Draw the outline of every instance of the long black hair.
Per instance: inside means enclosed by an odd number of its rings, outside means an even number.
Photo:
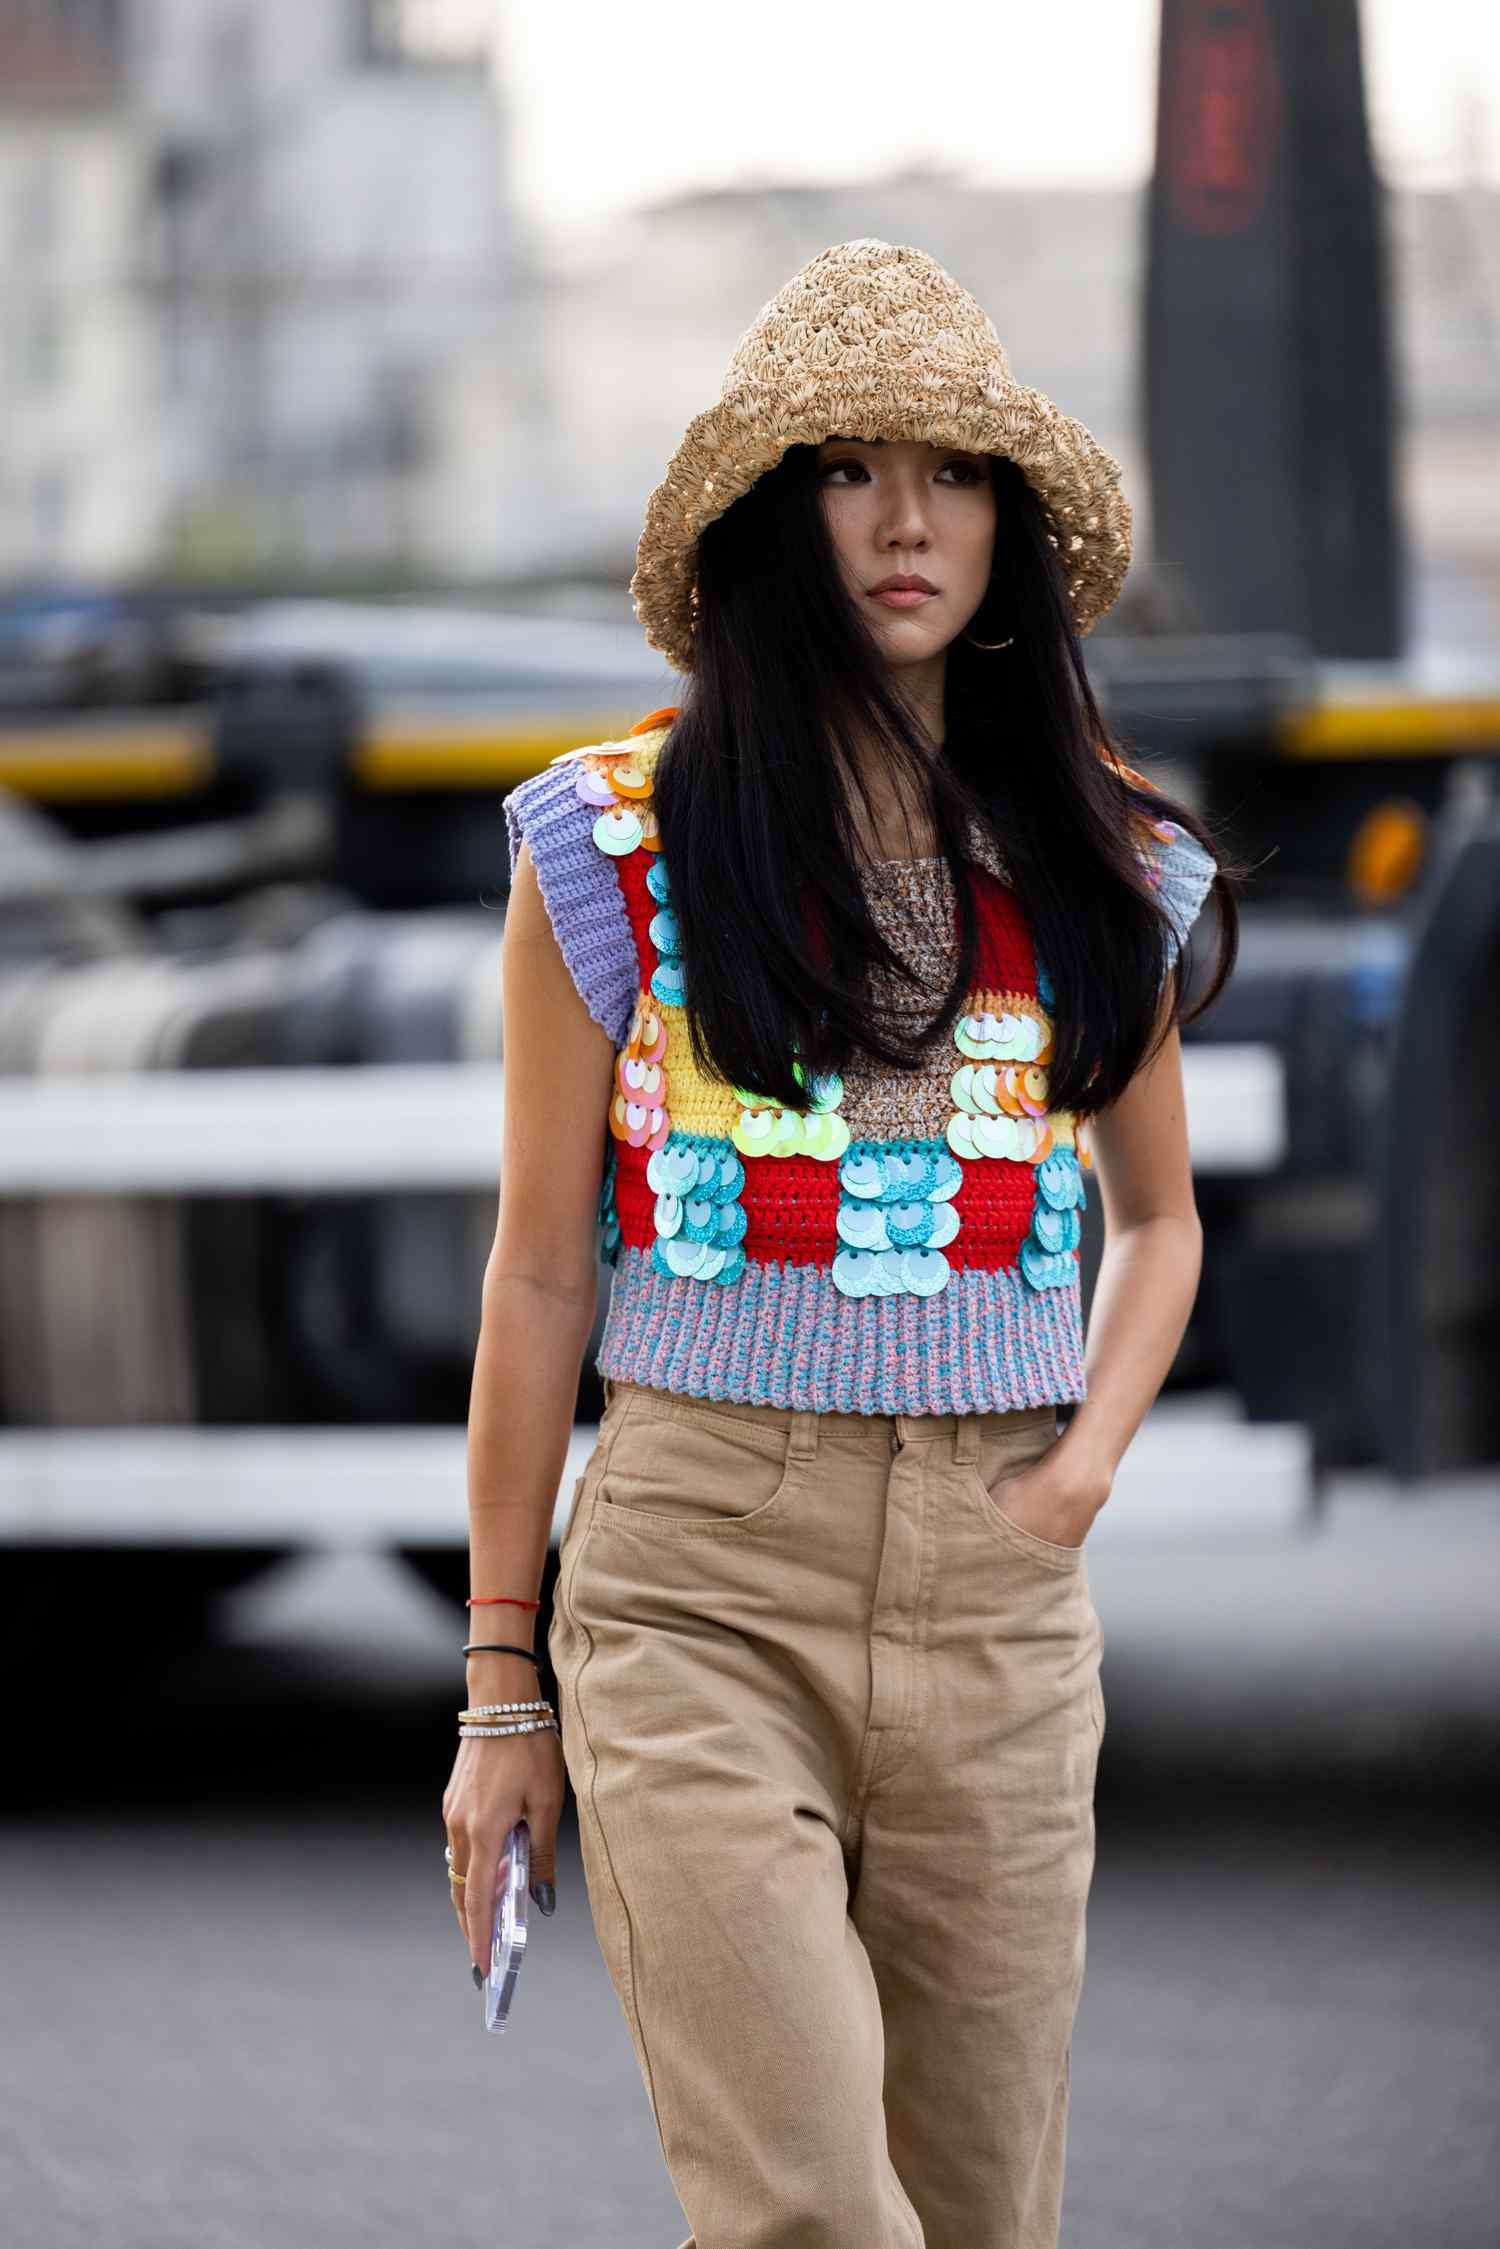
[[[943,747],[936,755],[840,573],[819,496],[817,447],[797,444],[701,535],[694,667],[657,764],[653,793],[683,959],[688,1036],[700,1071],[794,1108],[807,1107],[809,1078],[843,1068],[861,1050],[898,1069],[919,1069],[971,988],[978,929],[962,867],[969,819],[987,825],[1053,986],[1049,1106],[1089,1114],[1114,1102],[1183,1010],[1183,960],[1176,962],[1164,1006],[1165,915],[1141,864],[1131,812],[1176,821],[1218,858],[1219,956],[1195,1016],[1219,994],[1237,957],[1236,869],[1194,809],[1124,778],[1092,693],[1045,507],[1014,462],[991,455],[997,516],[990,584],[968,629],[979,640],[1015,639],[1007,649],[980,652],[959,636],[946,652]],[[917,982],[874,924],[858,877],[854,797],[874,812],[863,761],[873,743],[903,807],[924,814],[953,879],[959,952],[951,987],[915,1032],[872,998],[871,967]]]

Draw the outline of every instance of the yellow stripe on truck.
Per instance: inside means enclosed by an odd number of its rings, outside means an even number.
[[[40,800],[134,800],[184,796],[202,789],[213,781],[217,765],[211,745],[211,715],[190,720],[132,725],[81,718],[44,729],[0,729],[0,788]],[[372,793],[477,789],[505,790],[540,770],[552,757],[582,745],[622,738],[630,726],[629,712],[588,712],[569,720],[522,718],[511,730],[491,719],[446,719],[440,714],[402,719],[377,717],[350,757],[350,775],[356,787]]]
[[[135,729],[0,731],[0,787],[29,798],[51,800],[168,798],[195,793],[209,783],[216,767],[205,726],[197,721]]]
[[[435,789],[509,788],[540,770],[551,758],[580,746],[622,738],[630,720],[617,713],[587,715],[566,724],[550,724],[544,729],[523,723],[510,732],[490,722],[476,722],[471,729],[459,722],[375,720],[366,739],[357,745],[351,761],[352,776],[359,786],[372,792]]]
[[[1284,756],[1314,759],[1429,756],[1500,752],[1500,696],[1447,700],[1313,706],[1281,714],[1272,731],[1276,749]]]

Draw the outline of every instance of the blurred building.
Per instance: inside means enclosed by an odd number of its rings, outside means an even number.
[[[1500,188],[1477,178],[1450,190],[1395,193],[1390,202],[1397,294],[1399,360],[1405,376],[1408,417],[1406,497],[1415,542],[1429,551],[1486,570],[1500,589]]]
[[[1151,535],[1139,401],[1145,190],[990,189],[930,165],[844,185],[765,180],[681,195],[633,210],[552,264],[530,249],[508,180],[509,128],[489,46],[499,6],[467,0],[0,0],[0,283],[8,310],[0,345],[0,580],[39,571],[333,574],[473,585],[581,573],[624,584],[647,495],[689,417],[716,397],[728,354],[758,308],[801,263],[830,242],[868,233],[929,248],[991,308],[1016,372],[1084,420],[1119,461],[1137,513],[1132,602],[1147,600]],[[1403,419],[1402,494],[1428,622],[1483,641],[1500,593],[1500,190],[1477,184],[1440,192],[1393,188],[1387,197]]]
[[[1002,191],[975,188],[945,171],[922,169],[843,186],[770,183],[683,195],[631,213],[570,262],[536,277],[520,323],[532,347],[524,366],[513,364],[500,330],[438,371],[423,399],[421,546],[430,566],[481,577],[570,563],[616,574],[629,562],[643,503],[690,416],[716,400],[729,353],[758,308],[804,261],[829,243],[864,234],[917,243],[949,265],[991,309],[1018,376],[1053,392],[1126,459],[1134,446],[1131,391],[1139,198],[1134,192]],[[533,486],[529,507],[514,504],[518,474]]]
[[[147,160],[124,103],[124,11],[107,0],[61,10],[0,0],[0,288],[6,311],[0,338],[0,570],[9,574],[82,562],[105,573],[125,568],[156,545],[161,525],[160,429],[153,423],[154,352],[149,311],[133,282]]]
[[[1150,523],[1139,401],[1146,189],[1050,191],[979,188],[952,174],[925,169],[843,186],[774,183],[707,191],[642,208],[528,288],[519,325],[531,349],[517,362],[501,330],[454,354],[423,393],[416,547],[431,571],[483,578],[570,566],[627,574],[644,502],[691,415],[714,401],[733,345],[763,302],[820,247],[865,233],[920,244],[952,269],[991,311],[1016,375],[1060,400],[1118,459],[1136,511],[1137,557],[1150,556]],[[1402,480],[1416,558],[1447,602],[1471,598],[1492,615],[1500,595],[1500,190],[1479,185],[1441,192],[1391,189],[1387,202],[1404,430]]]
[[[506,126],[490,62],[488,8],[405,0],[0,0],[0,279],[8,309],[0,398],[7,439],[0,477],[0,572],[124,572],[158,563],[269,570],[338,564],[409,568],[414,408],[429,363],[502,326],[521,260],[506,184]]]

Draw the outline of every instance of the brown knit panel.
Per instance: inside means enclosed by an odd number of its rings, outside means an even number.
[[[884,970],[872,970],[872,992],[886,1028],[907,1035],[931,1014],[955,967],[957,946],[953,886],[945,861],[931,858],[883,863],[863,869],[861,880],[872,916],[885,939],[924,978],[923,990],[906,985]],[[956,1010],[921,1071],[910,1074],[888,1068],[872,1057],[860,1055],[844,1073],[840,1111],[854,1137],[887,1140],[905,1137],[942,1138],[954,1109],[950,1080],[962,1061],[950,1034],[961,1010]]]

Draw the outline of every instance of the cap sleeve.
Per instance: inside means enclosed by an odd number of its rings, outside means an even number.
[[[1169,967],[1180,952],[1202,908],[1217,871],[1217,861],[1196,838],[1174,821],[1163,819],[1143,823],[1143,853],[1148,874],[1156,888],[1170,926]]]
[[[618,1049],[625,1044],[638,994],[638,959],[614,862],[594,843],[592,831],[597,812],[577,795],[575,764],[565,759],[550,765],[513,789],[501,800],[506,822],[510,874],[513,880],[522,842],[528,843],[547,916],[573,981],[587,1009]]]

